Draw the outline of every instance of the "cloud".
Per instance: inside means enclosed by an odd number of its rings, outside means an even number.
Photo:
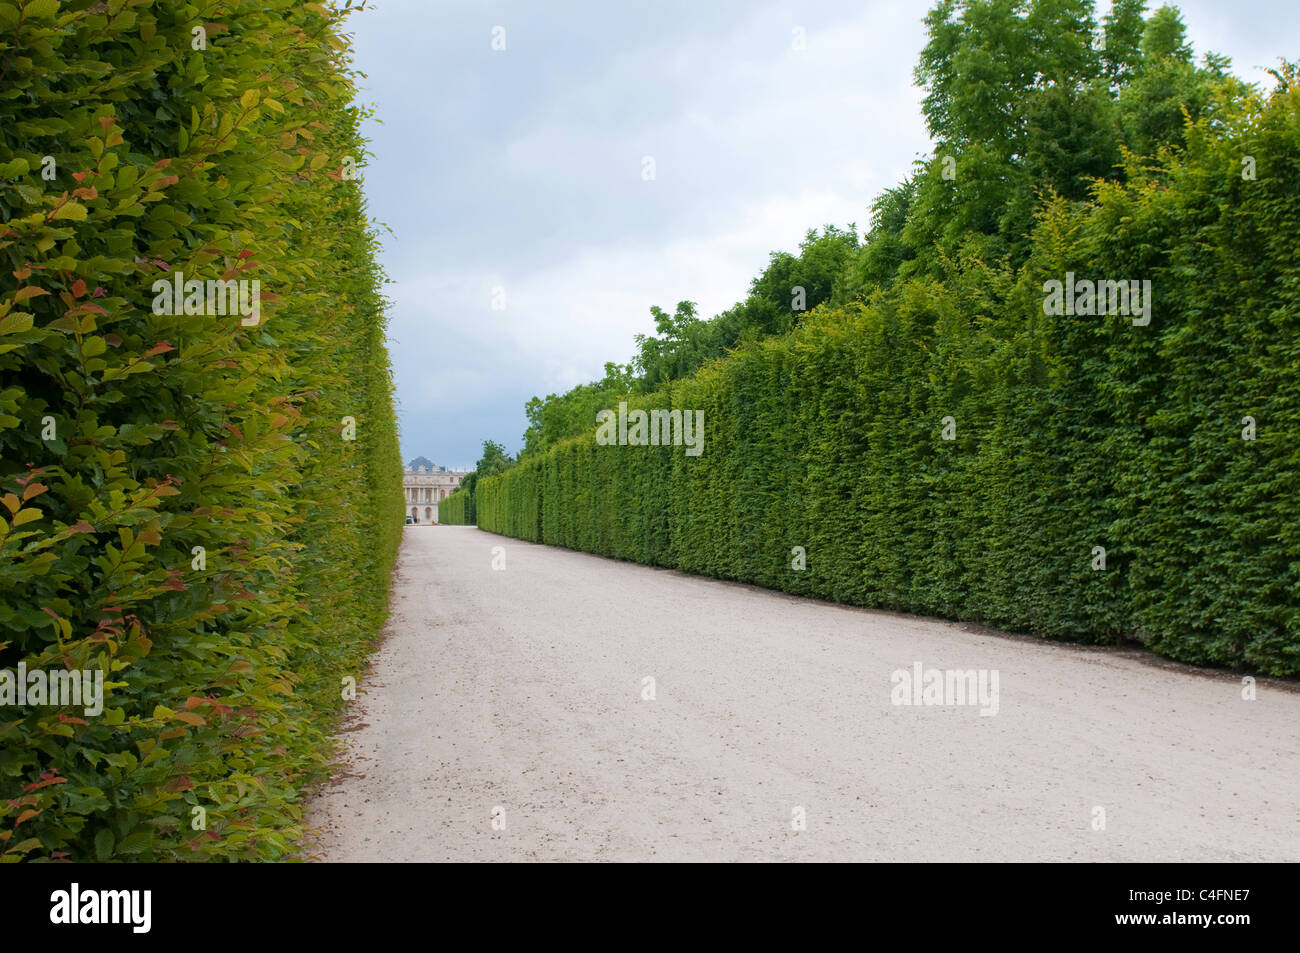
[[[649,308],[694,299],[706,318],[742,299],[774,249],[794,250],[808,228],[853,222],[866,229],[871,199],[909,173],[913,159],[930,148],[911,75],[925,38],[922,17],[929,4],[808,0],[795,7],[779,2],[659,0],[654,4],[498,3],[383,0],[352,20],[364,99],[374,103],[381,123],[365,123],[375,157],[364,174],[370,212],[394,229],[384,240],[382,262],[392,279],[391,350],[400,404],[404,455],[459,462],[476,459],[485,437],[520,446],[526,400],[601,376],[605,361],[629,361],[637,332],[654,333]],[[1193,42],[1234,56],[1243,75],[1286,35],[1295,37],[1298,13],[1289,4],[1235,4],[1227,14],[1216,0],[1186,0],[1182,5]],[[492,26],[507,27],[507,51],[490,50]],[[506,310],[491,310],[492,287],[506,288]],[[655,157],[656,180],[642,180],[641,159]],[[805,49],[794,49],[794,28],[802,27]]]

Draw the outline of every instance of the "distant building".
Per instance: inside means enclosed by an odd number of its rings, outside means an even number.
[[[404,510],[405,516],[421,524],[437,524],[437,502],[454,492],[461,480],[470,471],[451,471],[431,464],[419,463],[425,458],[418,458],[411,464],[404,467],[403,482],[405,502]]]

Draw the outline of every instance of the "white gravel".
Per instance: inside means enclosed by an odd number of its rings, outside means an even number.
[[[499,537],[470,527],[407,526],[396,579],[391,623],[343,732],[350,748],[344,770],[309,805],[308,822],[321,837],[305,854],[329,861],[531,860],[1146,861],[1300,861],[1300,694],[1294,684],[1259,679],[1255,701],[1243,701],[1241,676],[1195,670],[1136,652],[1062,645],[939,621],[843,607]],[[997,670],[998,714],[984,717],[975,706],[908,706],[891,704],[891,672],[924,668]],[[655,678],[655,700],[642,699],[645,676]],[[497,546],[504,549],[505,570],[491,568]],[[796,807],[804,809],[806,829],[795,830]]]

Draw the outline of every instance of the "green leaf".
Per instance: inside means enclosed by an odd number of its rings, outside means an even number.
[[[42,519],[44,515],[42,511],[34,507],[28,507],[18,511],[13,517],[12,524],[15,527],[19,526]]]
[[[0,334],[16,333],[29,330],[33,327],[34,315],[24,312],[13,312],[0,320]]]
[[[112,856],[115,840],[113,832],[107,828],[101,828],[96,834],[94,838],[95,856],[101,862],[106,861]]]
[[[84,221],[87,217],[87,209],[79,203],[74,201],[70,201],[57,208],[51,217],[52,220],[63,220]]]
[[[130,854],[137,854],[148,850],[153,844],[154,838],[152,834],[146,831],[131,833],[119,843],[117,847],[119,853]]]

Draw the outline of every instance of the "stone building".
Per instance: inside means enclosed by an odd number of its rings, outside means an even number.
[[[452,493],[468,471],[450,471],[438,466],[423,466],[413,467],[409,465],[404,467],[403,484],[405,501],[404,510],[406,518],[420,524],[437,524],[437,505],[439,501]]]

